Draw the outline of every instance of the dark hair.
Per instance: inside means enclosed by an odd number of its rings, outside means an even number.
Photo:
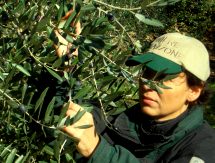
[[[193,86],[199,86],[203,88],[199,97],[197,98],[199,99],[197,99],[191,103],[190,104],[190,105],[194,105],[198,104],[203,105],[209,102],[212,95],[212,91],[209,90],[208,84],[209,83],[205,82],[202,81],[191,73],[185,70],[184,72],[185,72],[187,78],[187,82],[188,86],[192,87]]]

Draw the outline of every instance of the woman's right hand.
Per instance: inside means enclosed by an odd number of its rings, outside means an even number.
[[[99,137],[96,131],[92,114],[88,112],[85,112],[84,114],[78,121],[71,125],[64,127],[63,130],[65,132],[71,136],[77,138],[78,140],[78,144],[77,142],[76,147],[80,154],[81,154],[85,157],[87,157],[91,156],[91,155],[96,148],[99,143]],[[70,102],[68,110],[66,114],[71,117],[75,116],[77,113],[77,112],[85,110],[81,107],[81,106],[72,102]],[[86,127],[82,128],[79,126],[86,126],[86,125],[90,127],[84,128]]]

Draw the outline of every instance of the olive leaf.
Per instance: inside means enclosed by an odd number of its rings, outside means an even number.
[[[147,85],[150,89],[154,90],[160,94],[162,94],[162,92],[160,88],[167,89],[171,89],[171,87],[169,87],[163,84],[163,81],[158,81],[160,82],[156,81],[150,80],[140,77],[141,82],[145,85]]]
[[[162,94],[163,93],[160,88],[156,85],[155,84],[154,90],[158,92],[160,94]]]
[[[29,70],[27,70],[23,67],[22,66],[15,63],[13,63],[12,66],[13,66],[23,73],[28,76],[31,76],[29,72],[27,71]]]
[[[179,75],[177,74],[171,74],[167,75],[163,80],[162,78],[162,82],[174,79],[175,78]]]
[[[69,116],[66,118],[65,125],[68,126],[75,123],[81,119],[81,117],[87,112],[84,110],[80,110],[74,115],[76,116],[71,117]]]
[[[157,86],[164,89],[173,89],[170,87],[165,85],[161,82],[159,82],[158,81]]]
[[[78,126],[73,127],[75,128],[82,129],[86,129],[92,127],[94,125],[88,124],[84,125]]]

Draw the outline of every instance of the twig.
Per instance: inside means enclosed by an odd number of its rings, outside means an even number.
[[[6,97],[10,100],[17,103],[17,104],[21,104],[17,99],[13,98],[6,93],[2,90],[0,88],[0,92]]]
[[[91,60],[90,65],[91,63],[91,69],[93,80],[96,90],[96,91],[100,105],[101,109],[103,114],[102,113],[105,122],[106,122],[108,127],[111,127],[112,125],[108,120],[107,115],[102,102],[99,90],[98,89],[97,83],[95,77],[95,73],[93,67],[93,63]]]
[[[43,127],[53,129],[57,129],[57,127],[53,126],[48,126],[41,123],[39,123],[41,122],[35,119],[26,111],[24,113],[28,116],[35,122]]]
[[[120,66],[113,61],[109,58],[102,53],[104,52],[99,52],[98,50],[94,48],[94,51],[95,49],[98,53],[100,55],[106,59],[111,63],[120,68],[120,70],[123,70],[124,71],[133,77],[134,77],[134,75]]]
[[[60,148],[59,155],[59,163],[60,161],[60,155],[67,141],[67,139],[65,139]]]
[[[82,79],[82,83],[83,82],[92,77],[92,75],[87,76],[86,78]],[[103,70],[105,66],[103,67],[100,68],[100,70],[99,68],[97,72],[94,72],[94,75],[101,72],[102,68]]]
[[[94,0],[94,2],[96,2],[100,4],[104,5],[111,8],[121,10],[129,11],[140,10],[141,8],[142,7],[132,8],[124,8],[111,5],[97,0]]]
[[[134,44],[134,40],[133,39],[126,30],[124,26],[116,19],[118,18],[115,18],[115,22],[122,28],[124,34],[124,31],[130,40],[131,40],[132,44]],[[104,12],[106,15],[107,13],[108,12],[100,8],[98,8],[98,10]],[[135,13],[131,11],[129,11],[132,13]]]
[[[153,5],[157,3],[162,0],[158,0],[156,1],[155,1],[147,5],[146,7],[148,7],[155,6]]]
[[[131,40],[132,44],[134,44],[134,40],[128,33],[123,25],[116,19],[115,20],[119,26],[123,29],[123,33],[124,31],[130,40]]]
[[[43,127],[49,128],[52,129],[58,129],[54,126],[48,126],[41,123],[39,123],[41,122],[37,120],[32,117],[27,111],[23,111],[26,115],[30,117],[33,121],[39,124]],[[0,88],[0,93],[1,93],[10,100],[17,103],[18,105],[22,105],[21,104],[17,99],[13,98],[7,94],[2,90]]]
[[[31,57],[33,57],[38,63],[47,68],[51,69],[55,71],[60,71],[60,70],[52,68],[53,67],[49,66],[46,64],[42,62],[35,56],[33,54],[28,47],[27,49]]]

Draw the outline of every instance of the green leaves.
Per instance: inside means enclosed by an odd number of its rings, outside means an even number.
[[[88,4],[84,6],[81,8],[81,11],[91,11],[96,9],[94,5],[92,4]]]
[[[7,152],[8,154],[12,145],[11,143],[10,145],[6,146],[1,152],[1,156],[0,154],[1,157],[5,157],[7,154]],[[1,146],[0,145],[0,147],[1,147]]]
[[[150,25],[160,27],[164,27],[162,23],[159,21],[155,19],[149,19],[144,16],[144,15],[136,13],[135,16],[138,20],[148,25]]]
[[[97,48],[97,49],[101,49],[104,48],[105,44],[104,40],[104,36],[102,35],[92,35],[92,34],[88,36],[84,41],[84,42],[87,46],[91,46]]]
[[[41,94],[39,98],[36,103],[34,110],[36,112],[38,109],[39,107],[40,109],[41,110],[44,100],[45,97],[49,88],[47,87]]]
[[[75,128],[82,129],[86,129],[92,127],[94,125],[92,125],[86,124],[88,125],[75,126]]]
[[[22,155],[20,156],[16,159],[14,163],[23,163],[24,161],[24,156]]]
[[[163,85],[163,81],[159,81],[149,80],[141,77],[140,79],[142,83],[142,84],[147,85],[150,89],[154,90],[160,94],[162,94],[163,93],[161,89],[159,88],[167,89],[171,89],[171,87],[167,86],[164,84]]]
[[[50,155],[54,155],[54,151],[50,146],[46,145],[45,145],[42,151],[43,152],[45,152]]]
[[[162,81],[166,81],[171,80],[177,77],[179,75],[177,74],[170,74],[166,76]]]
[[[32,33],[37,32],[43,31],[46,30],[47,26],[48,25],[49,25],[51,17],[52,11],[52,5],[51,5],[49,10],[47,11],[45,15],[47,16],[42,17],[40,21],[37,23],[32,32]]]
[[[72,152],[75,148],[74,143],[75,138],[70,138],[64,133],[59,130],[62,126],[72,124],[78,121],[87,111],[91,112],[96,106],[105,110],[107,115],[113,115],[118,114],[138,102],[137,85],[133,79],[137,72],[137,68],[129,68],[124,65],[127,58],[132,52],[139,53],[148,48],[150,42],[161,32],[172,31],[180,27],[180,30],[186,29],[188,32],[188,26],[183,27],[180,25],[188,22],[190,26],[193,21],[182,22],[184,20],[190,20],[187,15],[191,15],[196,18],[196,14],[189,14],[187,10],[181,10],[183,6],[175,7],[168,15],[162,14],[165,9],[154,6],[168,5],[177,2],[177,0],[155,1],[150,4],[146,1],[142,2],[126,1],[121,1],[117,2],[113,1],[106,6],[107,1],[101,2],[85,0],[67,1],[59,1],[55,0],[49,1],[44,0],[34,1],[22,1],[0,3],[0,10],[1,18],[0,32],[1,36],[0,43],[0,103],[1,107],[0,124],[4,128],[0,128],[1,138],[0,149],[1,159],[15,162],[27,162],[30,160],[37,162],[74,162]],[[64,40],[69,42],[67,52],[63,57],[58,57],[54,44],[58,46],[67,44],[61,42],[53,31],[58,30]],[[81,105],[84,111],[79,110],[78,114],[71,117],[66,117],[66,112],[69,106],[70,100]],[[165,80],[171,80],[170,76],[163,80],[164,82],[148,82],[149,86],[161,94],[161,89],[171,89],[164,84]],[[77,35],[74,25],[79,21],[81,22],[81,34]],[[172,15],[177,13],[180,9],[181,14],[186,12],[186,19],[177,14],[174,19],[171,19]],[[80,129],[86,129],[93,124],[85,124],[76,127]],[[72,9],[76,9],[67,19],[61,20]],[[176,17],[181,24],[175,24]],[[73,53],[77,48],[78,56]],[[208,26],[209,18],[204,26]],[[201,8],[203,12],[208,11]],[[196,3],[192,3],[190,8]],[[168,24],[171,20],[173,24]],[[201,30],[191,30],[199,32]],[[23,111],[18,110],[18,106]],[[11,145],[7,144],[10,140]],[[172,9],[170,5],[168,9]],[[129,6],[126,11],[126,6]]]
[[[123,66],[124,59],[127,54],[123,53],[130,42],[127,35],[122,34],[122,26],[116,25],[117,20],[117,16],[113,16],[115,21],[108,20],[104,6],[99,9],[96,3],[85,1],[76,1],[72,2],[66,1],[58,1],[54,0],[50,1],[41,0],[36,3],[33,0],[26,3],[23,0],[16,3],[5,3],[0,7],[8,17],[0,28],[1,32],[0,47],[0,51],[2,55],[0,59],[0,89],[2,92],[0,95],[1,106],[0,126],[6,126],[0,129],[2,140],[6,145],[0,149],[0,153],[3,151],[2,155],[3,161],[14,162],[25,162],[29,160],[34,160],[38,162],[68,162],[73,160],[73,156],[71,151],[75,149],[74,144],[75,138],[71,138],[60,130],[62,126],[73,124],[82,118],[86,113],[86,111],[92,111],[95,107],[91,104],[97,104],[99,98],[106,109],[110,110],[119,106],[125,106],[122,99],[125,94],[131,95],[133,93],[126,81],[132,82],[129,75]],[[72,117],[67,117],[66,113],[68,109],[70,100],[81,105],[84,110],[80,110],[77,114]],[[66,44],[67,40],[69,43],[66,55],[59,57],[56,54],[55,47]],[[77,36],[74,25],[80,20],[81,24],[81,34]],[[86,124],[75,127],[83,130],[92,126],[92,124]],[[61,43],[55,33],[56,29],[66,42]],[[67,19],[61,20],[72,8],[76,8]],[[12,143],[14,144],[7,148],[7,140],[9,134]],[[78,57],[72,54],[76,48],[78,51]],[[137,42],[136,46],[140,49],[142,47]],[[16,108],[12,103],[17,103]],[[18,104],[20,110],[16,109]],[[117,58],[121,58],[119,63]]]
[[[13,163],[17,150],[15,149],[14,148],[8,156],[6,160],[7,163]]]
[[[3,159],[4,159],[6,163],[22,163],[25,161],[27,154],[26,156],[22,155],[18,155],[17,152],[18,150],[15,148],[10,147],[13,145],[11,143],[9,146],[5,147],[3,151],[2,151],[0,155],[2,160]]]
[[[86,86],[80,89],[73,98],[74,99],[80,99],[87,95],[92,88],[91,86],[87,85]]]
[[[66,115],[66,113],[69,107],[70,102],[67,102],[63,107],[59,116],[58,119],[57,127],[59,127],[59,128],[63,126],[64,125],[67,118]]]
[[[49,104],[48,105],[48,106],[45,113],[45,118],[44,119],[45,123],[49,123],[50,122],[52,117],[51,114],[53,111],[54,106],[56,99],[56,97],[53,97]]]
[[[47,67],[45,67],[50,74],[61,82],[64,80],[56,73],[56,72],[51,69]]]
[[[67,29],[76,15],[76,11],[73,11],[71,15],[69,17],[64,26],[65,29]]]
[[[74,115],[76,116],[71,117],[67,117],[66,122],[65,120],[65,125],[68,126],[72,124],[73,124],[79,120],[80,120],[80,118],[87,112],[84,110],[80,110]]]
[[[160,1],[156,1],[149,4],[148,7],[151,6],[162,6],[171,5],[176,4],[174,3],[181,1],[179,0],[158,0]]]
[[[28,76],[31,76],[29,72],[23,67],[22,66],[15,63],[13,63],[12,66],[13,66],[23,73]]]

